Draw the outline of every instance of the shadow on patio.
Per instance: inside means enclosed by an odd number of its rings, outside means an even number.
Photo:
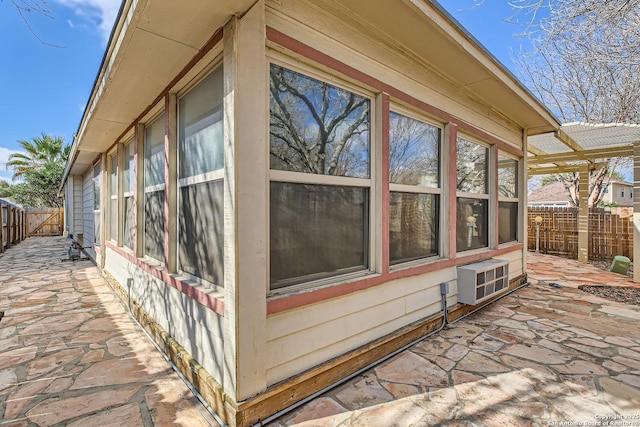
[[[0,320],[0,426],[15,427],[59,425],[82,426],[116,425],[121,426],[208,426],[217,424],[130,317],[126,307],[93,264],[87,261],[63,262],[70,240],[62,237],[27,239],[0,256],[0,311],[5,313]]]
[[[559,425],[562,421],[579,425],[621,425],[640,425],[640,307],[607,300],[579,290],[580,285],[632,286],[638,288],[629,278],[566,259],[530,253],[528,267],[530,285],[455,323],[382,364],[313,400],[268,425],[342,426],[513,425]]]

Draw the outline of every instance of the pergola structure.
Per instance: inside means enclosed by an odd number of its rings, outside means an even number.
[[[607,123],[603,124],[569,123],[561,126],[557,131],[528,137],[528,176],[570,172],[580,173],[579,190],[579,200],[588,200],[589,171],[602,166],[607,160],[617,157],[632,157],[634,174],[634,213],[633,217],[634,231],[634,259],[640,259],[640,125],[634,124]],[[578,220],[578,260],[584,263],[588,262],[588,203],[581,203],[579,207]],[[640,269],[635,269],[633,280],[640,283]]]

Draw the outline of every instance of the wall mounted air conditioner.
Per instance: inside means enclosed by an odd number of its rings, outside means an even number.
[[[476,305],[508,289],[509,284],[508,275],[508,262],[504,260],[493,259],[480,262],[457,267],[458,302],[470,305]]]

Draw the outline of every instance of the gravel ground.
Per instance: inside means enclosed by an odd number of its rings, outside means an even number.
[[[640,289],[637,288],[627,287],[599,286],[594,286],[584,285],[579,287],[580,290],[590,293],[603,298],[623,303],[636,305],[640,305]]]
[[[640,305],[640,290],[636,288],[628,287],[596,286],[583,285],[578,287],[581,291],[587,292],[606,299],[629,304]],[[608,272],[611,266],[611,261],[589,261],[590,264]],[[633,264],[631,262],[626,276],[633,277]]]

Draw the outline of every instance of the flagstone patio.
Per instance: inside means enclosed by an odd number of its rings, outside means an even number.
[[[65,425],[76,427],[99,426],[219,426],[129,316],[126,306],[118,298],[91,261],[62,262],[70,239],[59,238],[30,238],[0,255],[0,427],[13,427]]]
[[[633,286],[639,289],[629,278],[571,260],[530,253],[528,264],[530,284],[482,310],[446,327],[443,331],[418,343],[395,357],[312,400],[294,411],[270,423],[271,427],[294,425],[309,426],[541,426],[566,425],[621,425],[640,426],[640,307],[609,301],[578,290],[579,285]]]
[[[531,284],[427,338],[407,350],[270,423],[274,427],[290,425],[317,426],[552,426],[564,422],[585,425],[640,425],[640,307],[606,300],[578,289],[582,285],[638,286],[625,277],[570,260],[530,253],[528,269]],[[217,425],[129,316],[125,305],[117,298],[94,265],[87,261],[63,262],[69,240],[62,238],[31,238],[0,255],[0,427],[40,425],[101,426],[184,426]]]

